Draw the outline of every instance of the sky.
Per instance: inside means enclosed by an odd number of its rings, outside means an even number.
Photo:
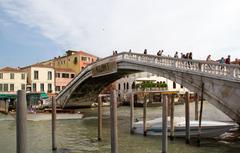
[[[233,61],[236,58],[240,58],[240,0],[203,0],[199,1],[189,0],[93,0],[0,0],[0,67],[8,66],[17,67],[25,66],[52,58],[63,54],[68,50],[82,50],[100,57],[105,57],[111,55],[113,50],[120,52],[132,50],[132,52],[143,53],[144,48],[148,50],[148,54],[155,54],[160,50],[164,50],[163,54],[173,56],[176,51],[185,53],[189,52],[193,52],[193,59],[201,59],[205,60],[210,53],[213,59],[219,59],[230,54]]]

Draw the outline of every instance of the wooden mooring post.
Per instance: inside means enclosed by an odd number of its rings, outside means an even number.
[[[54,97],[52,97],[52,150],[56,150],[57,149],[56,142],[56,98]]]
[[[133,130],[134,120],[134,93],[131,94],[130,109],[130,133],[133,134],[134,134],[134,128]]]
[[[100,95],[98,98],[98,141],[101,141],[102,139],[102,98]]]
[[[162,95],[163,102],[162,113],[162,153],[167,153],[168,151],[168,130],[167,121],[168,101],[168,96],[166,95]]]
[[[18,90],[17,93],[16,113],[16,130],[17,148],[17,153],[27,153],[27,134],[27,114],[26,97],[26,92],[22,90]]]
[[[197,139],[198,146],[200,146],[200,142],[201,132],[201,127],[202,115],[203,107],[204,93],[204,83],[202,83],[201,97],[200,112],[199,121],[198,136],[198,141]]]
[[[145,137],[147,134],[146,120],[147,116],[146,114],[147,112],[147,98],[148,97],[144,96],[143,110],[143,132]]]
[[[171,99],[170,103],[171,101],[170,108],[171,106],[170,111],[170,140],[174,140],[174,107],[175,107],[174,103],[174,99],[175,95],[173,94],[168,96],[170,97],[169,98]]]
[[[197,121],[199,117],[198,116],[198,102],[199,100],[198,95],[199,94],[195,93],[195,98],[194,96],[195,100],[195,120]]]
[[[115,89],[112,93],[111,91],[111,102],[110,107],[111,111],[110,109],[111,125],[111,153],[118,153],[118,141],[117,126],[117,97]]]
[[[185,94],[185,120],[186,134],[186,143],[189,144],[190,142],[190,118],[189,103],[189,94],[187,91]]]

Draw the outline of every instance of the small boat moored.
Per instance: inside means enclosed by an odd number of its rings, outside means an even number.
[[[209,138],[213,138],[218,136],[228,131],[238,125],[232,122],[228,122],[212,121],[203,120],[201,123],[201,137]],[[162,118],[158,118],[151,120],[147,121],[146,125],[147,127],[147,135],[162,135]],[[175,131],[174,133],[175,137],[185,137],[185,118],[183,117],[175,117],[174,120],[174,127]],[[190,120],[190,133],[191,137],[197,137],[198,135],[198,131],[199,121],[192,120],[191,122]],[[137,133],[142,134],[143,132],[143,122],[141,121],[139,121],[134,123],[134,132]],[[170,134],[170,120],[168,117],[168,131]]]

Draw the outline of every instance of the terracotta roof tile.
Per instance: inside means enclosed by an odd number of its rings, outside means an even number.
[[[3,67],[5,68],[0,69],[1,72],[20,72],[18,73],[22,72],[26,72],[25,71],[18,68],[7,67]]]

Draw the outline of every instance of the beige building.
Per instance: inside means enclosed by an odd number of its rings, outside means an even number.
[[[27,77],[27,73],[24,71],[16,68],[6,67],[1,69],[0,70],[0,93],[16,93],[17,90],[26,90]]]
[[[32,65],[22,68],[21,69],[27,72],[28,75],[27,80],[27,91],[36,92],[42,92],[51,93],[55,93],[55,69],[50,66],[48,66],[40,64],[36,64]]]

